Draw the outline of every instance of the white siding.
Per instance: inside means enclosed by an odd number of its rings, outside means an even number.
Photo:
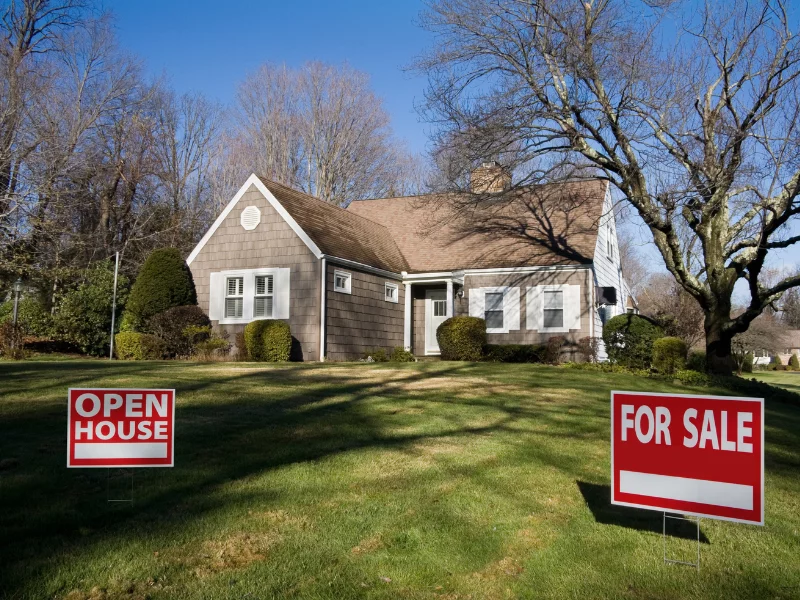
[[[593,266],[595,285],[601,287],[614,287],[617,291],[617,304],[607,309],[608,318],[624,313],[629,289],[622,276],[619,258],[619,249],[616,225],[613,212],[613,205],[609,186],[604,202],[603,213],[599,226]],[[602,323],[599,310],[595,305],[594,312],[595,336],[599,338],[602,336]],[[601,342],[598,357],[600,361],[608,360],[605,350]],[[609,258],[608,251],[608,244],[610,236],[614,253]]]

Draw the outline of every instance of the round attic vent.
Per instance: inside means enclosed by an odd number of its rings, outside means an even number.
[[[260,222],[261,214],[259,209],[255,206],[249,206],[242,210],[240,220],[242,227],[246,230],[252,230],[256,228]]]

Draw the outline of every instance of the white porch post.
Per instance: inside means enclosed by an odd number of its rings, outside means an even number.
[[[453,283],[453,279],[448,279],[446,283],[446,317],[450,318],[454,316],[454,304]]]
[[[404,286],[405,299],[404,306],[404,348],[407,352],[411,350],[411,332],[412,310],[412,304],[411,283],[405,283]]]

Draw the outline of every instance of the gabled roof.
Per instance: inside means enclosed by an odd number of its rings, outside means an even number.
[[[402,272],[419,273],[468,269],[572,265],[592,263],[608,184],[600,180],[579,181],[524,188],[500,195],[482,196],[447,194],[354,201],[344,209],[265,178],[251,175],[187,258],[190,264],[247,190],[254,184],[317,258],[324,255],[352,261],[398,274]]]
[[[587,264],[593,262],[598,230],[608,185],[599,179],[524,188],[502,196],[480,197],[449,195],[436,195],[353,201],[348,208],[349,213],[366,217],[387,227],[409,266],[409,272],[428,272],[478,268],[501,268]]]
[[[258,177],[302,229],[324,254],[361,263],[396,273],[408,270],[408,265],[387,227],[369,219],[336,206],[263,177]]]

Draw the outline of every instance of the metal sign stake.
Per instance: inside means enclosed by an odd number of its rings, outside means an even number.
[[[689,518],[682,516],[667,515],[667,513],[663,511],[662,529],[663,551],[664,564],[680,564],[695,567],[699,572],[700,564],[700,517],[694,518]],[[666,519],[670,519],[687,521],[696,523],[696,562],[685,561],[667,558],[666,542],[667,538],[666,531]]]
[[[134,469],[118,469],[120,472],[129,474],[130,486],[130,496],[127,498],[111,498],[111,481],[112,477],[111,474],[112,468],[107,468],[107,503],[118,502],[126,502],[133,503],[133,491]]]

